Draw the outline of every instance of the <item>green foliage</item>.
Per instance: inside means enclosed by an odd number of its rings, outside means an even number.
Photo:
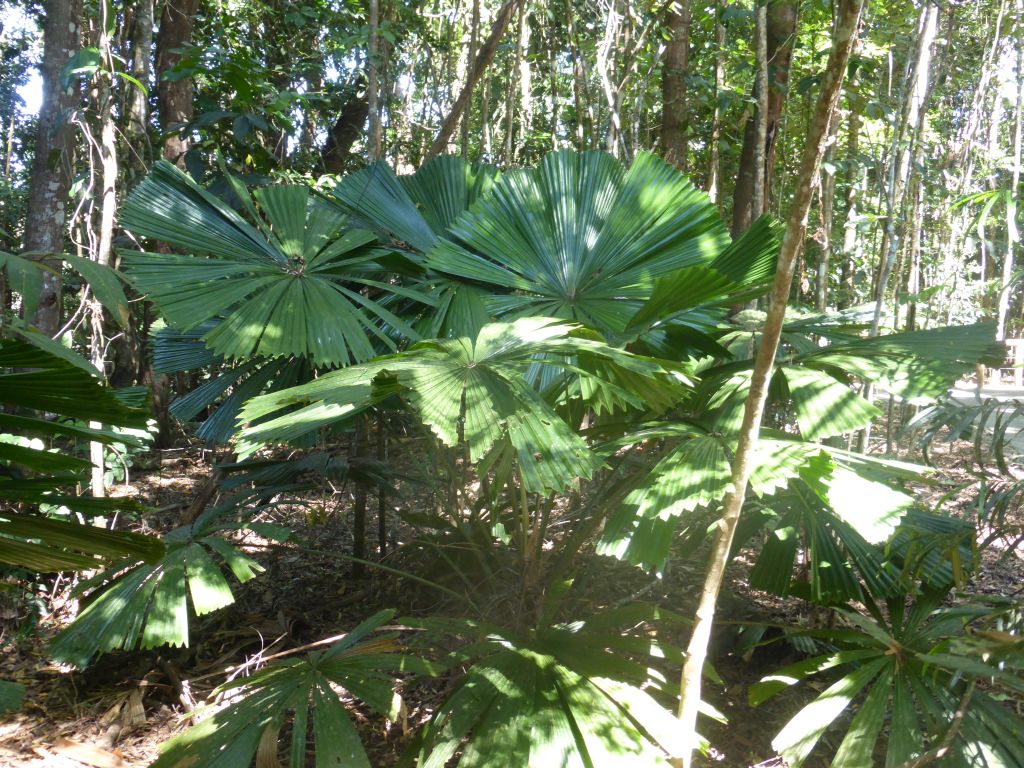
[[[456,659],[469,667],[421,735],[414,751],[419,768],[444,768],[458,754],[456,765],[484,768],[513,765],[578,766],[668,766],[668,758],[682,753],[683,740],[673,715],[652,695],[666,683],[654,670],[657,654],[678,660],[680,653],[658,643],[655,639],[619,632],[615,625],[638,619],[640,606],[631,606],[626,617],[622,610],[608,612],[589,621],[543,627],[527,639],[501,629],[462,622],[423,622],[428,625],[482,637],[456,653]],[[646,619],[659,617],[656,611]]]
[[[307,740],[312,729],[316,766],[346,766],[370,768],[370,761],[337,687],[359,699],[377,714],[397,717],[393,675],[404,673],[430,674],[432,667],[425,662],[399,653],[398,633],[370,635],[394,615],[394,611],[384,610],[371,617],[324,650],[312,651],[297,659],[274,661],[251,675],[222,685],[216,692],[232,700],[228,706],[204,717],[198,724],[170,740],[152,768],[177,768],[183,765],[201,765],[205,768],[233,768],[250,764],[255,755],[258,763],[277,765],[280,732],[288,720],[291,731],[287,765],[296,768],[306,766]]]
[[[113,426],[136,427],[145,423],[145,413],[127,408],[100,380],[82,367],[26,341],[0,338],[0,400],[7,408],[0,416],[0,429],[5,433],[0,442],[0,500],[6,503],[0,511],[0,561],[42,572],[89,569],[125,557],[152,562],[163,554],[163,545],[152,537],[112,531],[65,520],[51,519],[37,512],[41,506],[66,515],[70,511],[90,516],[133,506],[124,500],[83,498],[60,490],[81,481],[91,467],[88,461],[48,448],[46,441],[53,438],[82,439],[110,444],[126,439],[114,431],[80,426],[81,421],[100,420]],[[56,418],[41,418],[37,412],[50,413]]]
[[[604,343],[576,325],[541,317],[485,326],[476,337],[420,342],[405,352],[326,374],[310,384],[253,399],[242,411],[241,420],[253,425],[242,431],[239,452],[247,455],[266,442],[288,440],[351,416],[395,394],[406,400],[440,441],[448,446],[466,443],[472,463],[482,462],[497,469],[515,462],[528,492],[560,491],[580,477],[589,477],[600,463],[587,444],[527,380],[526,376],[534,366],[550,367],[565,377],[582,371],[595,388],[604,388],[621,404],[634,407],[670,404],[682,390],[671,374],[656,361],[631,354]],[[258,421],[294,405],[300,407],[267,421]]]
[[[970,639],[969,629],[993,614],[992,608],[978,605],[940,607],[943,591],[922,595],[907,609],[902,598],[889,602],[887,616],[874,609],[871,618],[852,611],[842,611],[847,628],[802,632],[809,637],[824,638],[836,645],[833,653],[800,661],[771,675],[750,690],[751,701],[756,705],[791,685],[829,670],[842,670],[841,676],[791,719],[772,743],[794,768],[803,764],[828,728],[855,702],[860,703],[830,764],[847,768],[871,768],[878,765],[876,743],[884,744],[885,768],[897,768],[934,747],[949,746],[940,764],[954,766],[1017,766],[1024,763],[1024,731],[1000,700],[999,689],[1024,692],[1024,678],[1002,663],[1009,646],[1004,643],[997,654],[986,653]],[[962,721],[955,719],[960,709]]]
[[[71,624],[58,633],[51,644],[50,653],[56,658],[84,668],[96,654],[118,649],[151,648],[163,645],[186,646],[189,640],[189,612],[201,616],[234,603],[234,595],[221,569],[226,566],[240,583],[244,583],[264,569],[224,537],[224,533],[249,528],[277,539],[283,533],[273,526],[224,522],[217,519],[222,510],[214,508],[199,518],[194,524],[175,529],[162,538],[167,550],[158,562],[138,564],[123,562],[91,578],[78,587],[79,594],[93,590],[87,605]]]
[[[158,239],[200,255],[125,253],[122,261],[137,288],[150,297],[175,329],[189,331],[212,319],[224,318],[202,336],[212,351],[231,359],[303,355],[320,364],[359,362],[375,355],[375,343],[394,350],[395,344],[383,326],[396,330],[408,338],[417,334],[371,296],[397,293],[429,304],[428,297],[368,277],[362,267],[376,256],[367,246],[374,240],[372,233],[348,228],[344,212],[301,185],[274,185],[257,189],[254,202],[240,182],[231,187],[255,223],[251,224],[168,162],[159,162],[145,181],[136,188],[121,210],[121,223],[140,236]],[[372,292],[370,299],[360,289]]]
[[[612,156],[599,152],[579,154],[565,151],[547,155],[538,168],[504,173],[491,192],[452,224],[450,239],[443,239],[427,256],[428,265],[441,272],[493,286],[494,295],[484,303],[497,316],[550,316],[580,322],[599,330],[623,331],[631,309],[650,294],[655,280],[685,267],[709,263],[728,243],[728,236],[712,204],[676,171],[653,155],[640,155],[627,172]]]

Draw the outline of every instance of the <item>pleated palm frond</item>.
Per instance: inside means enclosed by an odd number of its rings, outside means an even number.
[[[228,361],[211,350],[203,340],[204,335],[218,325],[220,321],[210,321],[186,333],[165,327],[156,333],[153,344],[153,369],[155,373],[172,373],[210,369],[210,377],[174,400],[169,410],[172,415],[185,423],[202,419],[195,436],[209,443],[226,444],[234,434],[239,411],[245,401],[267,391],[276,391],[313,379],[314,369],[306,358],[254,358],[242,361]]]
[[[233,702],[167,742],[152,768],[179,768],[188,764],[208,768],[236,768],[250,765],[279,766],[281,730],[290,725],[290,734],[285,745],[288,766],[305,766],[311,735],[316,765],[352,768],[372,768],[349,710],[350,706],[339,694],[339,688],[362,701],[370,710],[397,721],[399,700],[394,692],[396,676],[411,673],[426,675],[434,670],[428,662],[401,653],[397,632],[371,634],[393,617],[394,611],[386,610],[376,614],[324,649],[313,651],[296,658],[276,660],[249,676],[224,684],[214,694],[231,698]]]
[[[595,339],[581,327],[544,317],[486,325],[477,336],[419,342],[408,351],[329,373],[308,384],[256,398],[244,406],[240,419],[250,425],[242,431],[238,448],[244,456],[267,442],[291,440],[327,424],[341,421],[390,396],[399,395],[444,445],[467,444],[471,461],[480,462],[495,450],[511,450],[528,491],[561,490],[577,478],[590,476],[601,460],[525,378],[537,366],[552,367],[561,372],[572,372],[594,360],[585,373],[638,407],[655,394],[664,402],[680,397],[684,390],[676,378],[657,361],[625,352]],[[633,391],[622,385],[636,378],[644,384]]]
[[[920,478],[926,468],[856,455],[826,446],[767,435],[760,440],[749,487],[753,498],[761,499],[771,523],[767,542],[751,577],[758,587],[781,595],[789,593],[797,548],[813,543],[810,598],[828,603],[860,596],[857,572],[870,588],[886,595],[895,585],[879,546],[890,537],[913,498],[900,489],[899,482]],[[658,438],[676,441],[609,516],[596,551],[651,570],[661,571],[680,536],[698,543],[706,537],[708,520],[731,488],[731,441],[720,435],[706,433],[696,426],[668,424],[636,432],[636,440]]]
[[[849,433],[864,427],[881,414],[875,406],[862,398],[856,386],[867,382],[910,402],[930,402],[946,392],[958,378],[973,370],[978,362],[991,361],[1001,348],[994,343],[994,326],[987,324],[947,327],[867,338],[834,337],[833,343],[825,347],[809,342],[804,350],[785,358],[778,364],[769,388],[769,407],[790,409],[803,437],[814,439]],[[704,371],[700,390],[717,430],[733,433],[738,429],[749,388],[752,360],[724,364]]]
[[[995,323],[979,323],[971,325],[941,327],[834,343],[797,358],[804,366],[826,371],[838,371],[874,383],[881,389],[912,403],[929,403],[945,393],[956,379],[975,368],[978,362],[998,366],[1005,355],[1005,347],[995,341]]]
[[[616,610],[592,621],[544,627],[527,640],[491,626],[489,634],[456,654],[468,669],[412,747],[420,768],[441,768],[454,765],[476,768],[535,765],[568,768],[647,766],[668,766],[670,758],[680,755],[685,741],[664,701],[665,679],[657,672],[658,656],[678,662],[682,655],[653,637],[625,634],[615,626]]]
[[[147,412],[129,408],[85,366],[81,366],[36,345],[20,339],[0,338],[0,402],[5,406],[0,423],[0,562],[42,572],[89,569],[126,557],[153,562],[164,550],[158,539],[126,532],[116,532],[41,515],[35,509],[42,505],[90,516],[138,507],[121,499],[98,499],[73,495],[72,488],[87,478],[92,464],[67,449],[69,442],[134,443],[134,439],[108,428],[90,428],[83,424],[95,420],[114,427],[144,427]],[[52,440],[66,442],[51,446]],[[41,418],[40,413],[50,414],[50,418]]]
[[[798,768],[813,754],[820,754],[819,742],[829,729],[846,730],[829,763],[837,768],[898,768],[941,746],[947,748],[938,763],[956,768],[980,765],[1007,768],[1024,765],[1024,722],[1004,703],[1007,693],[1017,698],[1024,690],[1024,682],[1014,665],[1004,666],[1004,661],[1019,653],[1018,642],[976,643],[969,630],[984,630],[994,610],[980,605],[940,607],[945,591],[924,594],[907,609],[902,596],[889,602],[889,614],[870,617],[847,610],[840,612],[846,626],[795,633],[833,644],[834,653],[803,660],[769,675],[749,690],[751,702],[757,705],[789,687],[821,673],[842,674],[788,722],[772,743],[791,767]],[[852,718],[842,716],[855,705]],[[955,729],[949,725],[962,717]]]
[[[436,305],[432,308],[402,306],[402,312],[396,305],[395,312],[400,315],[419,314],[415,328],[426,338],[456,335],[472,335],[491,318],[483,304],[488,292],[480,287],[445,275],[424,270],[424,257],[464,211],[489,192],[500,175],[495,167],[488,165],[470,165],[458,156],[438,156],[410,175],[396,176],[386,163],[378,162],[341,180],[335,190],[335,197],[356,219],[370,228],[403,259],[399,263],[388,263],[421,293],[431,296]]]
[[[379,161],[362,170],[344,177],[335,188],[334,194],[344,207],[379,235],[382,241],[405,251],[421,255],[429,251],[463,212],[490,190],[500,173],[494,166],[469,164],[459,156],[438,156],[419,168],[414,174],[398,177],[386,162]]]
[[[173,327],[186,332],[214,319],[223,319],[203,336],[210,349],[226,358],[304,356],[319,364],[344,364],[371,358],[379,347],[394,349],[397,343],[385,329],[413,339],[417,334],[378,300],[398,293],[414,301],[430,302],[430,298],[367,276],[364,266],[376,258],[373,233],[349,228],[345,213],[300,185],[273,185],[255,191],[255,203],[238,183],[234,188],[255,223],[249,222],[170,163],[160,161],[129,197],[121,210],[121,224],[139,236],[158,239],[191,253],[187,255],[136,252],[123,254],[123,266],[138,289],[150,297]]]
[[[119,649],[154,648],[162,645],[187,646],[189,641],[189,615],[201,616],[232,604],[235,597],[222,569],[227,568],[241,584],[264,570],[259,564],[226,539],[223,535],[245,528],[272,539],[287,538],[286,532],[281,527],[256,523],[231,523],[217,520],[223,510],[215,508],[201,515],[194,524],[175,529],[162,537],[166,550],[158,561],[150,563],[121,562],[78,586],[78,593],[88,594],[88,603],[71,624],[57,634],[50,646],[50,654],[57,659],[85,668],[96,655]]]
[[[80,275],[88,285],[91,293],[110,314],[119,327],[125,328],[129,321],[129,306],[121,281],[121,275],[113,268],[73,254],[60,254],[58,259]],[[32,318],[38,305],[44,272],[55,272],[58,278],[59,273],[40,260],[27,257],[40,254],[25,253],[18,255],[0,252],[0,270],[4,270],[10,289],[21,296],[23,318]]]
[[[489,312],[497,317],[541,315],[576,321],[602,331],[621,332],[654,289],[656,281],[688,267],[709,267],[727,248],[730,240],[713,203],[675,170],[654,155],[641,154],[628,171],[608,153],[562,151],[547,155],[536,168],[508,172],[449,227],[449,233],[427,254],[427,266],[438,272],[486,286],[491,293],[484,301]],[[694,280],[708,279],[701,273]]]

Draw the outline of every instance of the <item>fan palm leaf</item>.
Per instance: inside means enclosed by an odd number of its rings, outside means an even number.
[[[644,398],[623,388],[620,383],[634,376],[646,383],[645,395],[659,394],[665,403],[678,398],[683,391],[678,381],[659,362],[631,354],[594,339],[577,325],[536,317],[510,323],[489,323],[473,338],[464,337],[421,342],[404,352],[326,374],[313,382],[251,400],[242,411],[241,420],[251,425],[241,432],[240,451],[246,455],[265,442],[289,440],[352,415],[393,394],[402,396],[441,442],[450,447],[465,442],[472,462],[480,462],[500,442],[507,442],[517,459],[527,490],[538,492],[561,489],[577,478],[590,476],[601,460],[525,378],[538,364],[573,373],[590,360],[598,362],[586,372],[640,406]],[[297,410],[276,416],[280,411],[298,406]]]
[[[377,343],[394,350],[396,342],[382,329],[383,325],[413,339],[417,334],[375,298],[399,293],[412,300],[430,302],[429,297],[368,277],[363,267],[377,256],[368,246],[376,240],[372,233],[348,228],[346,215],[334,205],[311,194],[307,187],[295,185],[269,186],[256,191],[254,203],[240,184],[234,187],[257,224],[250,223],[171,164],[160,161],[124,204],[120,223],[140,236],[158,239],[191,252],[187,255],[136,252],[123,254],[123,266],[139,290],[149,296],[173,326],[185,332],[213,319],[223,319],[203,336],[210,349],[227,358],[306,356],[318,364],[345,364],[374,356]],[[254,204],[259,203],[265,222]]]

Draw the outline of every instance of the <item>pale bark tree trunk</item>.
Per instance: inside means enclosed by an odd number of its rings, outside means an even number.
[[[691,14],[688,0],[679,0],[671,5],[667,15],[666,24],[668,36],[662,67],[662,124],[661,137],[662,151],[666,161],[678,169],[685,172],[687,166],[688,126],[688,113],[686,79],[689,63]]]
[[[466,82],[447,115],[432,145],[426,154],[425,160],[429,160],[446,150],[449,142],[470,100],[475,85],[494,58],[499,44],[515,14],[527,0],[507,0],[498,13],[492,26],[491,31],[477,55],[472,67],[468,73]]]
[[[549,23],[547,27],[548,69],[551,117],[551,150],[556,151],[559,147],[559,129],[561,114],[561,102],[558,84],[558,53],[559,47],[556,39],[554,26]]]
[[[380,53],[378,41],[379,33],[379,0],[369,0],[369,27],[367,61],[368,80],[367,97],[369,124],[368,149],[368,159],[372,162],[380,159],[382,146],[381,125],[381,116],[379,104],[380,79],[378,70]]]
[[[91,255],[95,262],[106,267],[111,265],[115,215],[117,207],[116,188],[118,172],[116,132],[114,122],[112,81],[116,65],[113,54],[108,29],[112,26],[107,16],[109,6],[101,2],[97,42],[102,65],[96,75],[96,88],[100,137],[93,150],[94,163],[99,166],[100,178],[98,225],[95,234],[95,250]],[[102,304],[93,296],[89,306],[91,323],[90,356],[93,364],[102,374],[106,367],[106,341],[104,329]],[[106,497],[104,447],[100,442],[90,442],[90,457],[93,464],[91,490],[93,497]],[[102,423],[90,421],[90,428],[102,429]]]
[[[707,192],[711,200],[716,203],[719,201],[720,154],[721,122],[721,112],[719,104],[719,96],[724,88],[725,80],[725,29],[722,19],[723,5],[720,0],[715,6],[715,33],[714,98],[709,148],[709,162],[707,188]]]
[[[125,104],[125,133],[128,161],[136,176],[141,177],[151,163],[148,129],[149,107],[147,93],[133,84],[127,84]],[[154,28],[154,15],[153,0],[137,0],[131,34],[131,75],[148,90],[152,84],[152,48]]]
[[[679,714],[682,730],[696,747],[696,724],[701,695],[702,672],[706,658],[717,600],[724,579],[730,551],[746,493],[749,477],[753,467],[759,432],[789,296],[795,263],[806,233],[809,209],[831,121],[834,117],[851,52],[855,42],[861,13],[865,0],[841,0],[833,37],[833,45],[822,79],[821,90],[808,133],[797,178],[795,191],[781,247],[768,311],[758,349],[732,467],[732,491],[726,497],[712,548],[705,582],[701,594],[681,679],[681,694]],[[675,764],[687,768],[692,764],[692,746]]]
[[[1006,326],[1009,307],[1016,246],[1019,240],[1015,222],[1016,216],[1017,197],[1019,193],[1022,163],[1022,106],[1024,106],[1024,41],[1017,40],[1017,60],[1016,64],[1017,88],[1014,116],[1014,130],[1013,163],[1010,192],[1012,201],[1007,219],[1008,236],[1007,251],[1002,265],[1001,280],[997,317],[997,339],[1001,341],[1006,338]],[[1017,0],[1018,26],[1024,25],[1024,2]]]
[[[791,0],[769,0],[766,11],[767,18],[768,62],[769,78],[766,114],[766,137],[763,149],[764,167],[763,200],[768,201],[767,191],[771,186],[773,171],[774,145],[783,113],[787,95],[792,47],[797,25],[797,4]],[[747,229],[753,220],[754,179],[756,166],[755,155],[757,145],[756,126],[754,121],[748,121],[745,127],[743,145],[733,198],[733,237],[737,236]]]
[[[815,284],[815,306],[818,312],[823,312],[827,309],[829,275],[833,243],[834,205],[835,199],[835,167],[836,145],[840,120],[838,115],[830,122],[830,128],[822,170],[823,175],[819,180],[821,211],[821,219],[818,241],[820,252],[816,267]],[[832,24],[833,30],[836,21],[835,14],[834,4]]]
[[[64,250],[65,233],[67,214],[66,205],[73,173],[73,128],[69,117],[78,100],[77,88],[61,89],[60,78],[64,66],[79,48],[81,31],[82,0],[46,0],[44,7],[43,36],[44,50],[40,70],[43,87],[42,101],[39,113],[35,154],[32,167],[24,242],[24,250],[35,254],[50,269],[43,272],[43,283],[35,318],[25,318],[50,337],[57,333],[60,323],[61,287],[60,275],[62,260],[56,256]]]
[[[848,97],[849,111],[846,152],[848,170],[846,176],[847,185],[846,204],[846,214],[842,250],[843,261],[841,266],[840,289],[836,308],[842,310],[849,306],[853,297],[853,278],[856,265],[859,260],[861,240],[858,236],[859,218],[859,194],[865,183],[866,169],[857,158],[860,151],[861,102],[855,95],[856,89],[852,88]]]
[[[574,100],[577,124],[577,148],[581,151],[596,146],[595,121],[592,98],[590,93],[589,80],[584,58],[580,49],[575,23],[574,7],[571,0],[565,0],[565,10],[567,17],[567,28],[573,64]]]
[[[476,56],[479,42],[480,12],[480,0],[473,0],[471,14],[471,25],[469,45],[467,49],[466,62],[466,71],[469,71]],[[468,160],[469,150],[470,114],[467,113],[466,117],[461,122],[460,147],[462,157]]]
[[[755,121],[755,135],[753,161],[753,185],[750,212],[750,222],[754,221],[765,212],[765,190],[768,107],[768,74],[767,9],[763,3],[758,2],[755,12],[755,38],[756,78],[755,91],[757,98]]]
[[[529,9],[528,5],[523,8],[520,14],[517,40],[519,48],[518,60],[519,64],[519,74],[518,79],[520,103],[519,108],[519,135],[524,142],[530,134],[533,126],[532,71],[529,54],[530,48],[530,36]]]
[[[190,142],[183,128],[193,117],[193,85],[190,77],[169,80],[164,78],[165,74],[180,62],[183,48],[191,42],[194,18],[198,7],[198,0],[166,0],[162,13],[159,30],[157,35],[156,62],[158,107],[164,139],[163,158],[184,168],[184,155],[188,150]]]
[[[915,59],[905,88],[906,100],[899,124],[893,135],[886,200],[886,225],[883,251],[878,275],[871,335],[878,334],[888,281],[898,254],[902,231],[901,216],[915,143],[920,140],[920,135],[931,87],[931,49],[936,37],[939,7],[929,2],[922,10]]]
[[[513,164],[515,152],[515,146],[517,103],[517,80],[521,72],[520,61],[522,54],[523,15],[525,11],[521,10],[517,22],[517,34],[513,57],[513,66],[508,76],[507,88],[505,96],[505,130],[503,140],[503,164],[507,167]]]
[[[606,148],[614,157],[619,157],[622,140],[622,122],[617,95],[617,90],[613,85],[613,74],[611,70],[613,63],[615,44],[618,39],[621,20],[615,0],[608,3],[604,33],[597,50],[597,68],[609,113],[608,132],[606,139]]]

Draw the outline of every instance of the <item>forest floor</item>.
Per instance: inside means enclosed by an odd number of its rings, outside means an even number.
[[[434,593],[388,573],[352,579],[349,564],[335,553],[352,551],[347,503],[277,512],[300,517],[291,521],[303,534],[302,545],[272,545],[252,551],[268,572],[236,589],[236,604],[194,622],[192,648],[110,653],[82,672],[54,665],[46,656],[46,641],[71,618],[76,607],[66,580],[39,584],[32,600],[0,603],[0,678],[24,683],[28,690],[23,710],[0,720],[0,766],[7,768],[124,768],[147,765],[157,756],[159,745],[189,723],[185,713],[227,679],[253,668],[261,657],[344,632],[380,608],[395,607],[401,615],[446,611]],[[816,690],[798,686],[755,709],[747,705],[747,688],[767,673],[796,658],[787,643],[775,643],[748,653],[736,642],[735,629],[745,621],[802,626],[823,617],[799,613],[796,605],[750,589],[745,582],[751,563],[741,554],[731,568],[732,589],[724,596],[721,616],[728,620],[715,643],[713,663],[724,684],[708,684],[706,698],[729,718],[729,726],[710,724],[705,731],[714,748],[703,764],[731,768],[784,765],[771,748],[771,739]],[[703,556],[674,563],[663,579],[657,581],[607,558],[586,558],[576,585],[597,608],[636,596],[690,616],[703,574]],[[155,452],[142,463],[152,468],[135,473],[115,491],[150,505],[172,520],[197,493],[211,470],[209,456],[196,448]],[[396,724],[356,713],[374,768],[393,766],[407,739],[410,728],[424,721],[440,700],[440,691],[427,685],[407,694],[408,721]],[[1019,552],[1001,552],[998,546],[987,549],[981,574],[965,591],[1007,595],[1018,594],[1024,581],[1024,559]],[[923,489],[925,503],[970,482],[971,446],[967,442],[937,444],[932,458],[940,469],[941,485]],[[958,515],[972,502],[969,488],[949,499],[944,509]],[[42,617],[30,632],[24,632],[34,610]]]

